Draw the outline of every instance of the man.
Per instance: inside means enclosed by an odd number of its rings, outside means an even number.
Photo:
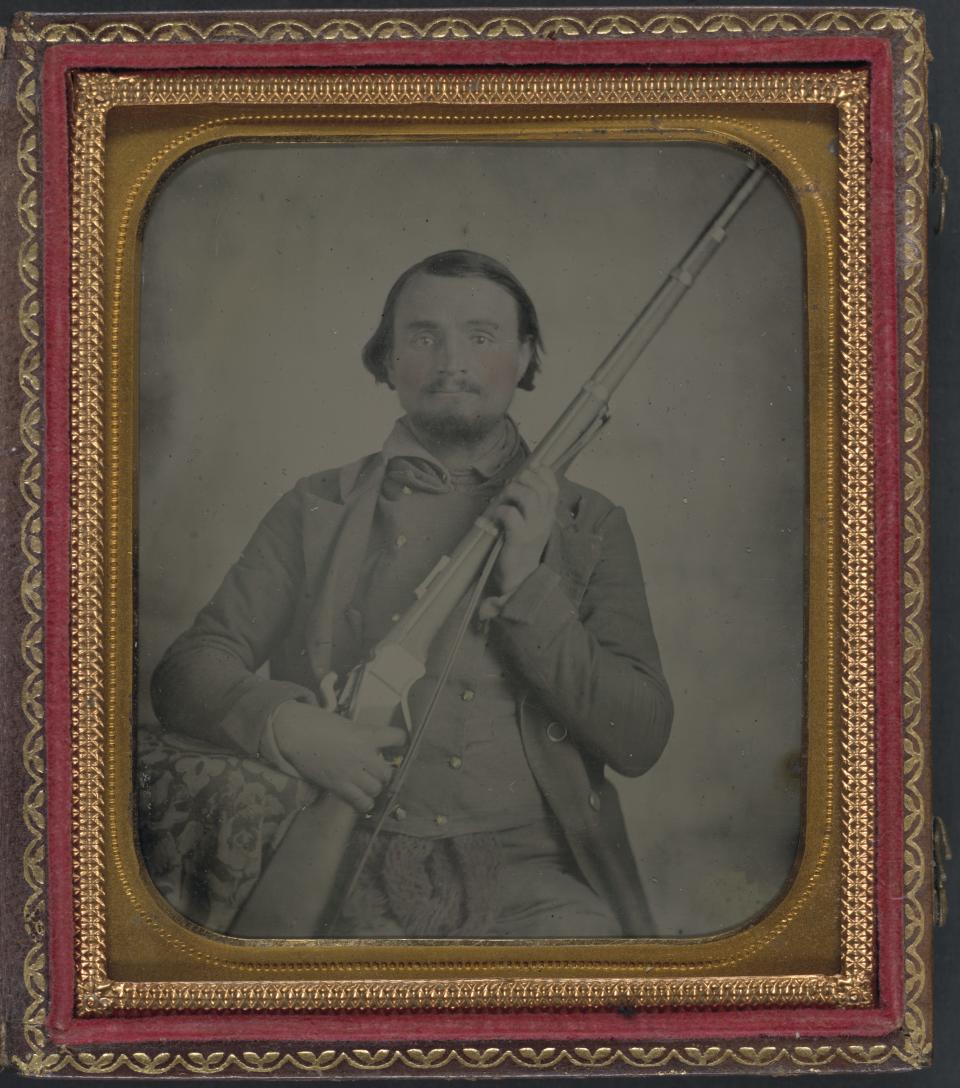
[[[404,412],[380,452],[351,465],[305,478],[272,509],[210,603],[165,655],[153,678],[154,706],[163,725],[232,747],[337,795],[364,815],[373,811],[408,737],[400,725],[362,729],[328,709],[332,678],[345,676],[391,628],[439,557],[450,552],[495,495],[504,544],[478,615],[466,630],[424,737],[337,926],[344,936],[602,937],[653,932],[613,785],[604,778],[605,765],[625,775],[640,775],[660,757],[673,713],[651,626],[634,542],[623,512],[597,493],[524,465],[528,450],[508,413],[516,388],[532,388],[542,346],[536,312],[525,290],[507,269],[487,256],[452,250],[428,258],[405,272],[389,292],[379,327],[363,352],[366,367],[396,392]],[[446,649],[462,617],[463,603],[431,647],[426,675],[409,693],[412,721],[419,721],[443,668]],[[270,679],[256,672],[268,660]]]

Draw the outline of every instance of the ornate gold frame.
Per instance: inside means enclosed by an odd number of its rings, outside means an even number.
[[[478,24],[447,16],[424,23],[399,18],[364,24],[341,18],[313,27],[287,20],[264,27],[237,24],[251,41],[358,35],[444,36],[632,35],[729,31],[736,23],[757,33],[844,32],[889,25],[906,37],[906,144],[911,149],[904,251],[906,469],[904,563],[906,593],[905,732],[907,835],[907,1046],[534,1048],[338,1050],[234,1055],[48,1052],[42,1022],[45,999],[39,914],[43,899],[40,498],[36,475],[41,440],[35,413],[39,333],[31,303],[38,290],[35,231],[34,80],[30,34],[25,35],[17,102],[23,120],[20,275],[23,283],[21,381],[25,396],[21,434],[27,454],[22,480],[29,511],[22,538],[28,562],[23,594],[33,618],[23,640],[30,672],[21,705],[32,724],[23,759],[34,785],[23,807],[33,835],[24,866],[32,891],[25,919],[35,944],[24,966],[24,979],[34,998],[27,1025],[32,1057],[20,1063],[25,1071],[134,1072],[325,1071],[343,1066],[374,1071],[391,1067],[493,1069],[509,1063],[522,1068],[707,1066],[804,1066],[923,1061],[929,1042],[922,1008],[924,911],[919,899],[927,861],[918,837],[925,825],[921,780],[925,770],[920,706],[923,660],[924,471],[922,453],[923,207],[923,44],[921,27],[912,12],[709,14],[605,17],[592,23],[556,15],[536,26],[506,14]],[[841,706],[840,797],[842,804],[842,970],[834,975],[735,976],[681,981],[611,975],[556,980],[515,977],[496,983],[410,982],[329,985],[320,1001],[334,1007],[390,1005],[589,1004],[628,999],[637,1004],[795,1003],[868,1004],[873,998],[874,962],[872,711],[872,535],[866,200],[866,87],[859,73],[761,78],[724,86],[724,100],[800,102],[831,102],[841,116],[839,225],[840,441],[839,487],[841,660],[837,691]],[[77,752],[75,836],[78,1000],[81,1011],[91,1014],[117,1009],[317,1007],[317,984],[206,983],[111,980],[106,958],[104,821],[105,723],[117,704],[116,661],[104,662],[104,614],[121,634],[128,620],[111,606],[121,598],[107,589],[116,573],[118,503],[123,487],[116,474],[105,476],[101,451],[116,433],[118,398],[102,403],[107,316],[103,267],[103,123],[107,109],[135,102],[164,101],[199,90],[172,82],[161,95],[147,77],[89,76],[79,85],[74,171],[74,479],[72,572],[76,605],[73,650],[73,718]],[[560,106],[644,101],[638,83],[566,77],[546,82],[485,79],[479,89],[446,77],[440,81],[374,76],[336,81],[337,104],[392,106],[401,98],[415,104],[495,102],[516,107],[530,101]],[[185,23],[164,23],[148,31],[134,23],[97,28],[51,23],[40,28],[36,41],[202,39],[212,31]],[[674,88],[674,102],[701,102],[711,89],[709,76]],[[672,90],[662,81],[647,92],[669,99]],[[262,84],[254,103],[269,102],[270,88]],[[220,88],[224,105],[236,90]]]
[[[872,515],[866,234],[865,76],[853,70],[824,73],[811,70],[783,75],[744,73],[685,75],[529,73],[502,75],[361,73],[264,76],[80,74],[76,82],[73,161],[73,451],[75,504],[73,526],[75,797],[75,868],[79,1005],[84,1012],[177,1007],[325,1008],[597,1005],[620,1001],[656,1006],[722,1003],[864,1005],[872,999],[874,927],[872,828]],[[646,109],[651,136],[750,143],[784,173],[806,220],[810,292],[830,300],[827,319],[810,323],[811,453],[810,579],[815,621],[811,624],[806,842],[793,887],[765,918],[735,935],[685,944],[643,942],[435,946],[351,942],[281,943],[266,948],[192,932],[157,906],[155,892],[142,884],[128,827],[130,744],[123,708],[130,705],[132,481],[122,467],[133,462],[135,389],[124,360],[136,357],[137,226],[155,183],[197,146],[244,137],[405,138],[587,138],[600,121],[610,136],[643,129]],[[808,116],[800,128],[788,107],[834,105],[839,122],[819,126]],[[144,131],[137,116],[159,105],[165,119]],[[771,117],[762,123],[746,107],[757,104]],[[836,159],[825,149],[834,133],[840,145]],[[831,965],[839,925],[839,963]],[[840,919],[832,924],[839,885]],[[109,635],[98,623],[109,615]]]

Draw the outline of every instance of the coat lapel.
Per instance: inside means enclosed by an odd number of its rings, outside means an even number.
[[[342,641],[345,610],[353,598],[366,554],[384,471],[383,459],[378,454],[346,467],[340,472],[341,502],[316,497],[304,513],[303,542],[307,582],[314,598],[307,619],[307,647],[314,673],[321,679],[331,668],[332,646]]]

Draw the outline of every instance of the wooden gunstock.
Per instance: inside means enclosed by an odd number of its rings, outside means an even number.
[[[235,937],[270,939],[310,938],[323,935],[323,917],[326,905],[335,901],[340,875],[346,867],[351,837],[357,822],[357,814],[351,805],[332,794],[326,793],[295,816],[282,841],[266,866],[258,882],[231,926],[230,934]]]
[[[341,886],[352,872],[350,842],[359,817],[353,806],[328,791],[296,815],[257,883],[230,927],[231,936],[255,938],[299,938],[323,936],[331,918],[328,905],[340,902]],[[345,686],[346,706],[342,712],[360,729],[390,724],[398,705],[404,705],[409,688],[424,674],[423,664],[398,643],[381,643],[368,662],[349,677]]]

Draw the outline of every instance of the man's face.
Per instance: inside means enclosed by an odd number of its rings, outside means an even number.
[[[417,273],[404,286],[395,305],[392,350],[386,371],[404,409],[418,428],[444,442],[475,441],[490,432],[507,412],[518,383],[531,360],[532,344],[520,341],[517,302],[504,288],[480,276],[451,277]]]

